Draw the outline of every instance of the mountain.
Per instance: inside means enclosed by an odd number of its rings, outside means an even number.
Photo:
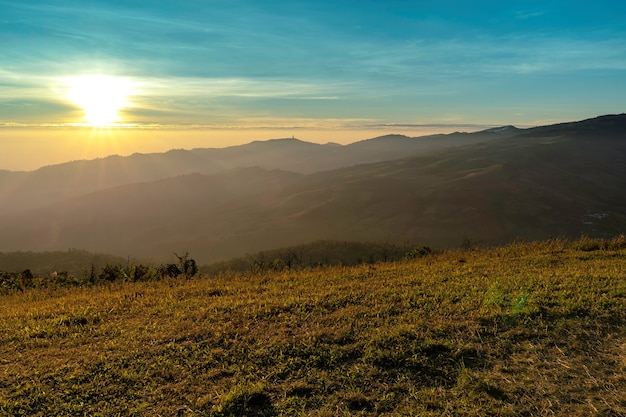
[[[155,253],[154,257],[171,255],[172,251],[184,251],[186,246],[196,246],[195,241],[210,241],[254,226],[255,218],[241,214],[242,210],[250,212],[250,203],[261,204],[267,199],[269,203],[285,184],[290,184],[302,175],[283,171],[268,171],[257,168],[250,168],[227,172],[219,175],[209,176],[193,174],[145,183],[139,183],[112,188],[59,202],[47,207],[5,217],[9,224],[7,228],[0,228],[3,243],[39,250],[55,247],[89,248],[94,247],[106,248],[104,252],[117,254],[122,252]]]
[[[308,174],[258,168],[237,168],[213,174],[193,174],[119,186],[66,199],[47,206],[0,217],[0,250],[52,250],[72,247],[127,256],[162,258],[177,252],[189,251],[199,262],[207,262],[264,250],[326,239],[411,242],[437,247],[459,246],[466,240],[486,244],[496,244],[518,239],[534,239],[585,234],[600,237],[626,233],[626,120],[626,114],[524,130],[510,129],[517,134],[489,141],[419,153],[409,157]],[[302,146],[297,141],[273,142],[269,146]],[[354,147],[371,146],[386,139],[378,138]],[[409,138],[390,138],[398,147]],[[264,149],[265,142],[247,145]],[[312,145],[314,152],[327,145]]]
[[[626,127],[626,114],[618,115],[606,115],[584,120],[536,127],[523,130],[527,135],[547,134],[554,133],[561,135],[566,135],[579,137],[604,138],[612,137],[623,138]]]
[[[172,150],[166,153],[156,154],[134,154],[126,157],[114,156],[93,160],[84,160],[43,167],[35,171],[13,173],[5,171],[4,175],[0,175],[0,212],[21,211],[25,208],[40,207],[53,202],[95,191],[131,183],[151,181],[198,171],[216,172],[222,169],[217,162],[208,161],[190,151],[182,150]]]
[[[255,166],[267,169],[276,169],[307,173],[330,169],[343,166],[348,163],[343,161],[343,154],[341,145],[331,143],[327,144],[319,144],[302,141],[294,138],[286,138],[252,142],[248,144],[218,149],[212,148],[195,148],[192,152],[210,161],[219,161],[224,168],[251,167]]]
[[[458,132],[447,134],[439,134],[424,136],[417,138],[412,138],[401,135],[388,135],[356,142],[345,146],[350,153],[359,152],[371,151],[388,153],[394,156],[404,151],[404,156],[408,155],[405,153],[413,153],[421,151],[427,151],[471,144],[509,137],[523,131],[512,126],[505,126],[472,133]]]
[[[244,145],[222,148],[200,148],[189,150],[176,149],[165,153],[135,154],[126,157],[114,156],[92,160],[75,161],[41,168],[31,172],[0,171],[0,213],[20,212],[25,208],[35,208],[87,193],[127,184],[152,181],[192,173],[213,174],[230,169],[244,167],[256,167],[294,171],[302,173],[311,173],[364,163],[401,158],[414,153],[506,137],[513,132],[495,133],[488,130],[483,132],[409,138],[405,136],[391,135],[343,146],[331,143],[323,145],[306,142],[294,138],[257,141]]]

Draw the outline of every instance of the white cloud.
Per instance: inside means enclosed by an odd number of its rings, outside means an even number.
[[[345,89],[345,85],[338,85],[334,83],[287,81],[268,79],[240,78],[190,78],[170,77],[168,78],[154,78],[141,80],[137,83],[140,94],[146,97],[159,96],[209,98],[231,97],[254,98],[278,98],[312,100],[336,100]]]

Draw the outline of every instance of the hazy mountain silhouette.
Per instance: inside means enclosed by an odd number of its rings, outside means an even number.
[[[408,157],[308,174],[258,168],[238,168],[209,175],[203,174],[184,175],[149,182],[124,185],[63,200],[48,206],[3,216],[0,221],[0,250],[48,250],[74,248],[144,257],[166,257],[177,251],[190,251],[201,263],[273,248],[324,239],[403,242],[408,241],[435,246],[459,246],[465,238],[488,244],[502,243],[518,238],[529,239],[586,234],[602,236],[626,233],[626,115],[600,117],[578,122],[528,129],[502,128],[506,133],[495,140],[418,153]],[[347,146],[305,144],[293,139],[254,143],[243,146],[251,153],[246,157],[230,148],[242,161],[254,157],[255,146],[275,158],[278,151],[285,155],[304,145],[312,152],[364,147],[375,148],[381,143],[392,143],[399,148],[412,139],[399,136],[377,138]],[[500,134],[492,129],[482,135]],[[280,148],[275,152],[266,151],[272,147]]]
[[[189,150],[174,150],[164,153],[142,154],[137,153],[126,157],[114,156],[92,160],[82,160],[44,167],[32,172],[20,172],[0,171],[0,214],[17,211],[23,211],[25,207],[35,208],[83,194],[122,185],[156,180],[190,173],[212,174],[229,169],[241,167],[256,167],[286,170],[303,173],[311,173],[364,163],[400,158],[419,152],[507,137],[514,132],[494,132],[490,129],[483,132],[428,136],[413,138],[397,135],[390,135],[363,141],[345,146],[331,143],[323,145],[301,141],[293,138],[258,141],[243,145],[224,148],[200,148]]]

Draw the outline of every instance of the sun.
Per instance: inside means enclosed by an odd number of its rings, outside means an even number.
[[[121,118],[118,112],[123,108],[129,106],[127,99],[132,92],[132,84],[129,80],[119,77],[103,75],[90,75],[70,78],[67,81],[68,90],[67,95],[68,99],[81,107],[85,113],[84,122],[89,125],[94,126],[106,126],[115,124],[120,122]]]

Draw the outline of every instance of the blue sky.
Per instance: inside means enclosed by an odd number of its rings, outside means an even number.
[[[80,122],[83,110],[67,98],[67,79],[97,74],[128,80],[134,85],[126,107],[119,110],[125,123],[155,126],[188,125],[227,128],[284,127],[355,128],[408,125],[529,125],[581,119],[609,113],[623,113],[626,105],[626,3],[612,0],[586,1],[341,1],[215,0],[161,1],[116,0],[100,1],[0,1],[0,124],[29,126]]]

